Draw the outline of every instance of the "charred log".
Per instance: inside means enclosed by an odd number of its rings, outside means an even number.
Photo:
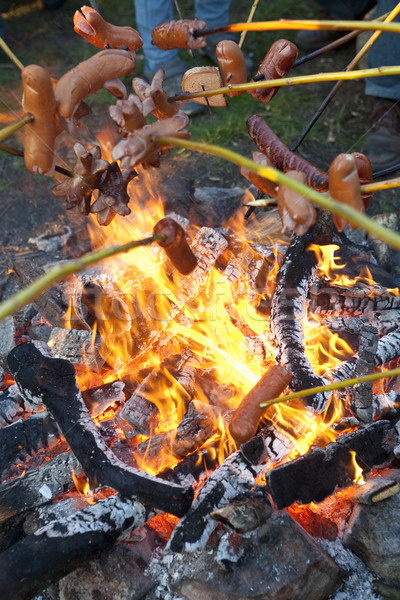
[[[12,516],[33,508],[40,506],[51,501],[58,496],[72,488],[74,484],[71,473],[73,470],[78,477],[83,473],[78,461],[73,454],[69,452],[65,452],[47,462],[39,468],[28,471],[24,477],[16,477],[13,479],[5,481],[0,487],[0,522],[4,521]]]
[[[388,421],[378,421],[354,432],[341,436],[337,441],[328,445],[325,450],[317,448],[303,456],[290,462],[277,467],[266,474],[266,485],[275,505],[279,509],[287,507],[297,501],[303,504],[307,504],[312,501],[319,502],[330,495],[337,489],[342,489],[352,484],[355,474],[355,470],[352,453],[355,453],[357,462],[365,475],[374,467],[389,464],[394,457],[393,450],[395,445],[393,424]]]
[[[360,341],[358,355],[358,359],[355,368],[354,374],[356,377],[366,375],[372,373],[375,366],[374,361],[378,343],[378,333],[377,329],[371,326],[365,326],[360,332]],[[357,385],[350,389],[350,403],[352,410],[355,414],[362,422],[366,423],[372,420],[372,403],[373,399],[372,382],[365,382]]]
[[[36,594],[113,545],[122,531],[130,527],[136,529],[142,527],[147,519],[144,507],[137,502],[115,495],[99,502],[65,519],[51,522],[12,546],[0,555],[0,583],[3,600],[29,600]]]
[[[51,412],[75,455],[78,459],[93,487],[100,485],[110,487],[128,498],[136,498],[148,505],[181,516],[187,511],[193,498],[193,490],[190,486],[185,488],[167,483],[122,463],[107,447],[100,435],[83,401],[75,379],[75,370],[72,364],[62,359],[56,359],[44,356],[30,342],[17,346],[10,354],[8,360],[10,369],[20,390],[23,395],[39,399]]]
[[[29,456],[41,449],[46,448],[55,443],[62,436],[57,425],[47,412],[41,412],[28,418],[24,421],[20,420],[10,425],[0,429],[0,446],[2,450],[0,456],[0,473],[19,460],[24,460]]]
[[[302,323],[305,315],[306,300],[311,282],[315,276],[318,265],[318,260],[315,252],[306,249],[312,240],[311,235],[307,234],[301,237],[296,235],[286,254],[284,261],[277,275],[275,292],[272,299],[272,306],[270,322],[270,327],[278,351],[277,356],[277,362],[288,368],[292,376],[290,387],[294,391],[324,385],[326,381],[314,373],[312,366],[305,354]],[[305,399],[305,404],[314,410],[319,412],[323,410],[329,397],[327,394],[320,393]]]

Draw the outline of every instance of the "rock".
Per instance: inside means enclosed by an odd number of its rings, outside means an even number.
[[[223,568],[216,563],[218,550],[207,548],[196,558],[187,560],[176,590],[187,600],[248,600],[252,599],[263,600],[324,600],[340,586],[345,573],[312,538],[287,514],[287,513],[275,514],[265,523],[250,534],[243,536],[239,559],[236,563],[232,561]]]
[[[105,552],[100,558],[92,561],[87,565],[76,570],[59,581],[59,600],[138,600],[146,595],[155,585],[151,578],[143,573],[150,558],[151,554],[154,534],[146,528],[139,531],[143,534],[137,542],[116,544],[109,552]]]
[[[380,577],[389,583],[398,583],[400,579],[400,492],[382,501],[373,503],[372,505],[358,504],[353,512],[343,539],[343,544],[361,558],[370,569]]]

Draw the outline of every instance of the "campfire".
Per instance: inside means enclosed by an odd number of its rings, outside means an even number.
[[[348,571],[368,581],[368,589],[358,585],[357,593],[367,597],[378,577],[387,585],[398,585],[398,542],[394,525],[399,518],[400,376],[399,287],[390,269],[391,250],[381,241],[367,237],[356,225],[383,233],[364,216],[372,177],[368,159],[359,153],[338,155],[326,174],[289,150],[256,113],[247,120],[248,131],[257,148],[252,161],[235,159],[252,186],[241,189],[229,217],[210,224],[209,214],[220,215],[219,195],[235,192],[216,188],[190,189],[182,201],[169,191],[158,185],[153,173],[172,144],[188,145],[188,118],[179,108],[187,96],[168,98],[162,88],[164,76],[160,69],[150,84],[136,77],[129,98],[115,82],[117,101],[109,112],[115,124],[110,137],[89,148],[75,142],[76,164],[52,190],[87,216],[90,244],[96,259],[79,265],[19,311],[0,320],[1,388],[0,580],[5,598],[65,600],[69,598],[208,598],[326,600],[346,581],[348,598],[355,598]],[[54,156],[49,151],[38,166],[35,137],[41,122],[33,83],[49,95],[46,110],[55,113],[45,144],[48,151],[61,125],[70,133],[86,111],[82,73],[93,74],[95,89],[110,85],[110,75],[131,75],[141,39],[131,27],[105,29],[117,45],[104,50],[102,17],[87,6],[75,15],[75,28],[102,51],[78,66],[80,91],[69,94],[73,75],[68,71],[55,86],[37,64],[23,69],[25,115],[25,166],[33,173],[54,173]],[[232,84],[221,65],[225,88],[214,70],[208,87],[200,86],[202,73],[197,67],[186,74],[182,90],[201,102],[220,103],[245,90],[246,70]],[[267,104],[280,87],[262,86],[278,76],[265,70],[286,51],[285,77],[298,57],[293,43],[281,39],[269,52],[249,87],[254,98]],[[184,47],[197,48],[209,31],[181,21],[157,30],[161,46],[184,25]],[[44,274],[31,261],[13,264],[14,283],[22,290]],[[244,217],[243,206],[267,205],[269,210]],[[108,81],[95,79],[105,64]],[[115,247],[101,263],[99,252]],[[207,217],[198,209],[205,197]],[[219,48],[225,59],[232,47]],[[74,254],[67,241],[65,257]],[[157,120],[145,124],[151,113]]]

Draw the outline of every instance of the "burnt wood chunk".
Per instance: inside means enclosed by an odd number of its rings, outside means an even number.
[[[358,355],[358,360],[355,369],[354,375],[357,377],[367,375],[374,371],[375,364],[375,355],[377,350],[379,334],[377,328],[367,325],[361,328]],[[372,421],[372,403],[373,399],[372,382],[366,382],[354,385],[349,391],[351,401],[351,407],[355,414],[362,422],[366,423]]]
[[[276,507],[280,509],[290,506],[296,501],[303,504],[321,501],[330,495],[337,489],[342,489],[352,484],[355,473],[352,451],[364,474],[369,472],[373,467],[389,464],[393,458],[394,441],[393,436],[393,424],[388,421],[378,421],[356,431],[342,436],[337,441],[328,445],[325,450],[317,448],[297,459],[279,466],[266,474],[266,485]]]
[[[117,494],[95,504],[66,518],[51,522],[12,546],[7,550],[0,554],[0,586],[2,600],[29,600],[44,589],[113,545],[121,531],[129,527],[137,529],[143,526],[146,520],[145,508],[137,502],[121,497]]]
[[[310,285],[316,274],[318,263],[318,259],[315,253],[306,249],[312,240],[311,235],[307,234],[303,236],[295,236],[285,256],[284,261],[277,274],[275,291],[272,300],[270,327],[278,353],[276,359],[278,363],[288,368],[292,375],[290,387],[295,392],[304,389],[323,385],[327,383],[323,378],[316,375],[309,360],[305,355],[303,327],[303,321],[305,314],[307,296]],[[326,393],[320,393],[303,399],[304,404],[319,413],[323,410],[330,395]]]
[[[138,499],[150,506],[181,516],[187,511],[191,504],[194,492],[190,486],[182,487],[170,484],[124,464],[108,449],[90,415],[83,401],[75,380],[75,370],[72,364],[65,360],[44,356],[32,343],[24,343],[13,349],[8,358],[9,367],[22,394],[40,399],[52,414],[76,457],[77,457],[92,487],[102,486],[111,487],[126,497]]]

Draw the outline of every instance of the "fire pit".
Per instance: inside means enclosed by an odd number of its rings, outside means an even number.
[[[400,377],[369,380],[371,373],[396,369],[400,359],[400,296],[397,278],[391,272],[392,253],[389,247],[345,225],[365,223],[368,231],[383,231],[362,216],[372,173],[362,181],[358,155],[339,154],[326,174],[286,148],[259,115],[247,119],[248,133],[260,151],[251,162],[230,157],[254,185],[247,189],[193,188],[188,181],[170,176],[169,186],[158,186],[149,167],[159,167],[167,149],[175,143],[188,147],[188,118],[162,89],[164,74],[158,71],[150,85],[136,78],[129,98],[119,83],[111,87],[119,99],[110,111],[121,138],[89,147],[74,144],[75,164],[72,171],[56,166],[67,177],[52,190],[88,217],[90,245],[94,251],[137,241],[135,248],[64,277],[17,313],[0,320],[0,567],[0,582],[5,600],[129,599],[266,599],[327,600],[340,588],[337,598],[376,598],[398,589],[400,547],[395,526],[400,512]],[[54,87],[45,70],[33,64],[22,71],[26,114],[18,125],[26,127],[24,154],[27,170],[50,174],[54,166],[51,148],[61,124],[69,133],[85,112],[86,87],[79,78],[80,94],[69,93],[74,72],[67,72]],[[77,67],[79,75],[91,73],[93,89],[110,88],[110,57],[119,76],[132,74],[140,40],[132,28],[122,31],[112,33],[132,37],[130,49],[103,49],[101,36],[94,39],[101,51]],[[42,236],[33,240],[50,258],[43,268],[28,260],[13,263],[13,286],[23,289],[49,269],[54,248],[65,246],[65,259],[79,252],[72,226],[54,240]],[[45,141],[48,152],[38,167],[34,135],[40,123],[40,111],[31,92],[39,79],[47,85],[47,112],[54,116]],[[242,204],[274,206],[244,221]],[[74,25],[86,32],[86,20],[101,18],[87,6]],[[200,70],[193,70],[184,83],[196,94]],[[277,86],[253,97],[266,103],[277,93]],[[184,23],[190,43],[201,36]],[[290,70],[298,50],[291,44]],[[97,76],[107,66],[105,81]],[[395,230],[399,216],[391,215]]]

